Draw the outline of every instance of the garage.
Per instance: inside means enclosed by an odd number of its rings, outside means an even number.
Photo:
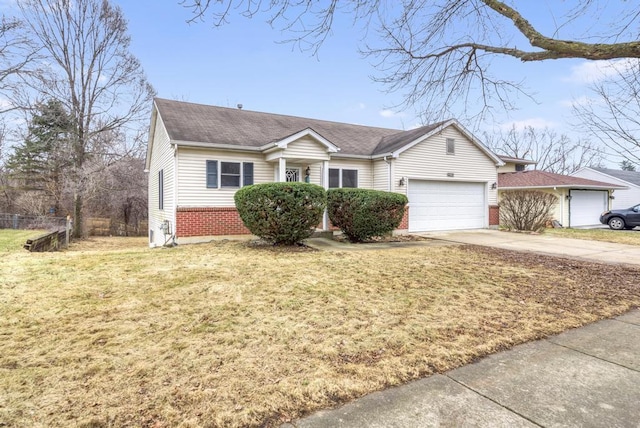
[[[608,210],[608,192],[605,190],[570,190],[569,213],[569,227],[590,226],[599,224],[599,218],[602,212]]]
[[[484,228],[487,224],[488,207],[486,203],[486,183],[472,182],[462,182],[415,180],[409,180],[408,185],[409,213],[409,232]]]

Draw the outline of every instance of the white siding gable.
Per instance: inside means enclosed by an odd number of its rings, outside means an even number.
[[[453,126],[449,126],[440,133],[433,136],[403,152],[394,162],[393,175],[393,191],[406,194],[406,185],[400,188],[399,184],[400,178],[446,181],[468,181],[485,182],[489,184],[489,190],[488,202],[491,206],[496,204],[497,191],[490,188],[492,183],[497,182],[497,170],[496,163],[483,152],[471,141]],[[455,139],[455,154],[447,154],[447,146],[446,139]]]

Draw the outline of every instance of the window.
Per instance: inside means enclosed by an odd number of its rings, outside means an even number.
[[[220,181],[221,187],[240,187],[241,173],[240,163],[232,162],[220,162],[221,166],[220,170]]]
[[[249,185],[254,183],[254,165],[250,162],[228,162],[213,160],[206,160],[206,187],[215,189],[219,188],[240,187],[240,182],[244,186]]]
[[[338,169],[329,169],[329,188],[339,188],[340,186],[340,170]]]
[[[286,182],[299,182],[300,180],[300,169],[298,168],[287,168],[285,172],[285,178]]]
[[[163,210],[164,196],[164,187],[163,170],[158,171],[158,198],[159,202],[158,205],[159,210]]]
[[[342,170],[342,187],[349,188],[357,188],[357,170]]]
[[[329,188],[358,188],[358,171],[351,169],[329,169]]]
[[[450,138],[447,138],[446,141],[446,153],[449,154],[455,154],[455,140]]]
[[[524,171],[525,169],[525,165],[523,164],[516,164],[515,167],[515,171],[520,172],[520,171]]]

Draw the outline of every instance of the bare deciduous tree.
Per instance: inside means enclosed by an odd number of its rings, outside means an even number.
[[[598,80],[590,86],[594,97],[581,100],[573,105],[573,111],[579,122],[578,126],[580,130],[584,131],[593,139],[600,142],[623,159],[635,164],[640,164],[640,60],[629,60],[622,63],[611,64],[611,74],[602,80]]]
[[[12,93],[19,85],[19,80],[13,79],[22,73],[28,74],[30,72],[29,65],[36,59],[38,50],[26,33],[22,22],[14,18],[2,16],[0,23],[0,93],[10,98]],[[19,107],[14,104],[4,100],[0,105],[0,113],[5,113]]]
[[[127,33],[127,22],[120,8],[112,5],[108,0],[21,0],[18,4],[23,14],[23,18],[48,65],[30,78],[28,82],[39,98],[56,99],[63,103],[70,114],[74,124],[71,155],[72,171],[70,175],[74,194],[74,234],[80,237],[83,233],[83,215],[84,199],[90,174],[96,171],[86,167],[96,155],[95,150],[105,150],[101,136],[114,130],[123,130],[147,120],[153,94],[153,90],[147,81],[139,62],[129,51],[130,39]]]
[[[498,69],[491,70],[491,60],[496,57],[509,57],[525,62],[570,58],[597,60],[640,57],[640,43],[637,39],[637,29],[640,18],[640,6],[635,2],[616,2],[616,14],[610,13],[611,3],[605,0],[592,0],[585,2],[553,2],[545,6],[545,19],[534,24],[523,14],[530,5],[496,0],[411,1],[369,0],[315,2],[298,0],[182,0],[180,4],[191,9],[194,21],[206,19],[210,13],[215,26],[226,24],[235,13],[250,18],[266,14],[269,24],[289,33],[300,48],[315,52],[331,32],[338,15],[349,15],[362,30],[365,41],[363,53],[374,57],[382,74],[375,79],[385,83],[390,90],[403,91],[405,105],[419,103],[425,106],[428,119],[432,111],[439,115],[448,115],[451,104],[461,101],[472,110],[476,105],[483,113],[492,108],[494,102],[501,108],[511,108],[513,91],[524,93],[521,83],[499,78]],[[372,37],[376,28],[380,38]]]
[[[512,127],[507,133],[500,132],[496,134],[485,134],[486,143],[494,152],[507,156],[535,161],[534,169],[542,170],[560,174],[569,174],[587,166],[599,166],[602,162],[602,153],[598,148],[588,141],[579,140],[575,141],[564,134],[558,134],[549,128],[539,129],[529,126],[521,130]]]

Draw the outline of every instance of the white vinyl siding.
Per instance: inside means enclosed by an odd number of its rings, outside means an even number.
[[[330,156],[325,146],[314,139],[310,137],[305,137],[290,143],[289,143],[284,151],[284,157],[288,159],[298,159],[321,160],[329,160]]]
[[[487,204],[494,206],[497,202],[497,189],[491,189],[491,184],[497,181],[497,170],[495,162],[454,127],[450,126],[438,134],[431,137],[400,154],[399,158],[394,160],[393,179],[393,191],[406,194],[406,186],[400,188],[399,183],[400,178],[444,181],[483,182],[489,186]],[[447,138],[455,139],[455,155],[447,155],[445,148]]]
[[[383,191],[389,191],[389,166],[385,160],[381,159],[372,162],[373,178],[373,189]]]
[[[164,244],[165,236],[159,228],[162,223],[166,220],[170,221],[172,226],[174,221],[175,201],[175,183],[173,147],[170,145],[168,135],[159,117],[158,118],[155,125],[154,132],[153,149],[150,154],[151,158],[149,164],[148,187],[149,202],[148,206],[149,212],[149,227],[153,232],[153,242],[149,241],[151,246],[160,245]],[[160,204],[159,195],[160,191],[159,186],[159,172],[162,170],[163,180],[163,210],[159,208]]]
[[[220,162],[250,162],[254,164],[253,179],[255,184],[274,181],[274,168],[276,164],[264,162],[262,154],[188,148],[180,147],[178,151],[178,172],[180,177],[179,188],[178,207],[235,207],[234,196],[239,187],[207,188],[207,160],[217,160],[220,171]]]

